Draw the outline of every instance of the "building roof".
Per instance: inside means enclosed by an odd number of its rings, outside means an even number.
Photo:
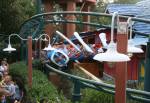
[[[150,3],[150,0],[143,0],[135,4],[108,4],[107,8],[106,9],[106,13],[110,13],[117,12],[121,15],[132,16],[140,18],[143,18],[150,19],[150,5],[149,7]],[[134,29],[139,32],[142,33],[149,35],[150,35],[150,24],[141,22],[135,22],[133,26]],[[135,35],[138,37],[139,37],[139,35]]]
[[[137,15],[137,17],[142,18],[150,19],[150,0],[143,0],[135,4],[136,6],[142,8],[141,10],[142,12]],[[136,27],[137,31],[147,34],[149,34],[150,36],[150,24],[140,22],[136,22],[134,26],[135,29]]]
[[[150,0],[143,0],[141,1],[136,3],[135,5],[138,7],[142,7],[142,10],[141,15],[150,15]]]
[[[117,12],[121,15],[135,16],[139,14],[141,11],[142,10],[138,8],[141,8],[133,4],[109,4],[106,9],[106,13],[110,13]]]

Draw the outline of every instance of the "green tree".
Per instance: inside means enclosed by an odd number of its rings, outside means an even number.
[[[35,6],[33,4],[31,0],[0,0],[0,34],[4,34],[9,35],[11,33],[17,33],[19,29],[21,24],[35,13]]]

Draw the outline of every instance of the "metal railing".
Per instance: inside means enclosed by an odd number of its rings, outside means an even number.
[[[80,77],[70,74],[66,73],[55,68],[46,63],[45,66],[46,66],[48,70],[52,71],[60,75],[66,76],[66,77],[72,81],[74,85],[73,98],[72,98],[74,102],[76,101],[80,101],[81,95],[80,89],[84,87],[85,89],[85,87],[94,89],[100,91],[102,91],[106,93],[113,94],[114,96],[115,92],[115,85],[107,84],[108,83],[99,82],[92,80],[91,80],[84,78]],[[127,93],[127,97],[130,99],[137,101],[144,102],[150,102],[150,92],[146,92],[146,91],[139,90],[128,88],[126,88]]]
[[[91,12],[71,11],[66,11],[64,12],[51,12],[38,14],[32,17],[26,21],[22,24],[21,28],[28,27],[27,23],[32,24],[33,22],[33,25],[28,25],[31,26],[29,29],[33,29],[32,26],[38,30],[40,26],[40,28],[42,28],[40,24],[41,21],[42,23],[42,25],[50,23],[71,23],[76,24],[87,25],[97,27],[111,28],[110,27],[109,25],[104,25],[94,22],[83,22],[78,19],[74,20],[70,20],[64,19],[66,18],[61,15],[73,15],[78,18],[77,16],[87,16],[87,15],[96,17],[112,17],[112,14],[100,13]],[[115,94],[115,87],[116,86],[105,83],[102,83],[92,80],[87,79],[73,75],[66,73],[56,69],[51,66],[47,64],[45,64],[48,69],[61,75],[65,76],[70,79],[74,83],[73,100],[75,101],[79,101],[81,96],[80,90],[82,87],[86,87],[94,89],[108,93],[113,94]],[[138,101],[146,102],[150,102],[150,92],[148,92],[140,90],[132,89],[128,88],[126,89],[127,93],[127,97],[128,97],[131,99]],[[132,21],[144,22],[145,23],[150,23],[150,21],[149,19],[139,18],[132,18]],[[140,32],[134,31],[133,32],[135,33],[146,36],[146,37],[149,35]],[[119,15],[119,19],[120,18],[128,19],[128,16],[123,16]],[[35,24],[38,25],[38,29],[34,24],[34,20],[40,21],[39,22]],[[56,15],[61,19],[54,19],[53,16],[54,16]],[[34,32],[33,36],[36,36],[37,34],[37,32]],[[48,15],[49,19],[45,19]],[[25,29],[20,29],[23,30]],[[26,34],[21,34],[24,35]],[[29,31],[28,29],[27,31]]]
[[[93,12],[89,12],[73,11],[65,11],[61,12],[50,12],[38,14],[33,16],[29,19],[24,22],[21,26],[20,30],[23,30],[24,27],[27,28],[26,24],[27,26],[28,22],[30,26],[34,25],[33,26],[34,29],[35,27],[34,22],[31,22],[35,20],[39,21],[39,24],[36,24],[38,27],[40,24],[41,21],[43,25],[44,22],[44,24],[53,23],[70,23],[74,24],[87,25],[95,27],[104,28],[112,28],[108,25],[101,24],[97,22],[84,22],[80,20],[80,16],[86,16],[90,15],[89,16],[97,18],[102,17],[106,17],[111,18],[112,16],[112,14],[100,13]],[[146,23],[150,23],[150,20],[149,19],[141,18],[132,17],[132,21],[136,21]],[[77,18],[74,20],[69,20],[62,16],[63,15],[73,15]],[[147,34],[146,33],[138,32],[133,30],[134,33],[148,37],[147,36]],[[130,17],[126,16],[119,15],[119,18],[127,19]],[[54,16],[58,16],[58,19],[54,19]],[[32,32],[34,31],[30,29],[32,28],[30,27],[29,28],[30,30],[26,30],[29,31],[31,30]],[[27,34],[23,34],[21,35],[25,35]],[[34,34],[35,36],[35,31]],[[37,32],[36,34],[38,34]],[[21,31],[20,32],[21,34]]]

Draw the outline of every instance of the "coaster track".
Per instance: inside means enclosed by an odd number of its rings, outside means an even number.
[[[73,100],[75,100],[79,101],[81,97],[80,89],[85,88],[89,88],[94,89],[100,91],[104,91],[102,92],[108,93],[114,95],[115,93],[115,85],[107,84],[108,83],[99,82],[92,80],[87,79],[77,76],[67,73],[66,73],[55,68],[51,66],[47,63],[45,63],[45,65],[46,69],[47,69],[58,74],[59,75],[65,76],[66,77],[71,81],[72,81],[74,85],[74,90],[73,94],[77,94],[75,95],[73,95]],[[149,96],[150,98],[150,92],[146,92],[146,91],[139,90],[128,88],[126,88],[127,96],[130,99],[137,101],[144,102],[148,102],[146,103],[150,102]],[[78,98],[79,99],[74,99],[74,98]],[[79,88],[75,88],[76,86]]]
[[[38,14],[32,17],[23,23],[20,29],[20,31],[19,33],[21,37],[26,38],[30,35],[32,38],[36,38],[38,36],[42,33],[43,33],[44,25],[51,23],[55,24],[58,23],[70,23],[83,25],[87,25],[92,26],[98,28],[110,28],[110,26],[108,25],[101,24],[96,21],[91,23],[87,22],[82,22],[80,18],[82,16],[89,15],[92,17],[98,18],[97,19],[98,21],[100,17],[106,17],[110,18],[113,16],[110,14],[101,13],[89,12],[82,12],[78,11],[76,12],[51,12]],[[97,81],[87,79],[73,75],[63,72],[55,68],[54,68],[46,63],[45,64],[45,65],[47,69],[59,74],[65,76],[74,83],[73,100],[75,101],[79,101],[81,97],[80,89],[83,88],[91,88],[96,90],[101,91],[115,95],[115,85],[111,85],[106,83],[95,82]],[[150,92],[139,90],[127,88],[126,90],[127,92],[127,97],[136,101],[146,102],[150,102]],[[132,21],[142,22],[146,23],[150,23],[150,20],[142,18],[132,18]],[[72,21],[73,20],[68,20],[62,15],[74,15],[76,18],[76,20]],[[133,31],[134,33],[148,37],[148,34],[143,34],[145,33]],[[128,19],[128,16],[123,16],[119,15],[119,19],[120,18]],[[57,16],[57,19],[53,17]],[[48,18],[48,19],[45,18],[49,17]]]
[[[73,11],[69,12],[70,11],[67,11],[63,12],[50,12],[38,14],[33,16],[29,19],[27,20],[21,25],[19,33],[22,37],[26,37],[30,35],[34,38],[39,35],[43,32],[44,26],[45,25],[51,23],[49,24],[62,23],[70,23],[83,25],[87,25],[98,28],[110,28],[110,26],[108,25],[101,24],[98,22],[102,17],[111,18],[112,16],[113,15],[104,13],[88,12],[82,12],[78,11],[74,12]],[[88,15],[96,19],[96,20],[91,23],[92,22],[82,22],[81,17],[82,16],[86,16]],[[132,21],[142,22],[146,23],[150,23],[150,20],[149,19],[139,18],[132,18]],[[74,15],[76,18],[76,20],[69,20],[64,17],[64,15]],[[149,35],[141,32],[137,32],[133,30],[134,33],[148,37],[147,36]],[[128,16],[123,16],[119,15],[119,19],[120,18],[128,19]],[[48,20],[47,18],[48,16]]]

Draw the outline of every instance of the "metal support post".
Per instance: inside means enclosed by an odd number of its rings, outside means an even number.
[[[126,103],[126,86],[127,70],[127,62],[120,62],[116,63],[116,68],[115,83],[115,92],[116,90],[115,97],[115,103]],[[120,22],[118,26],[118,30],[117,41],[117,48],[118,52],[126,54],[127,52],[127,43],[128,37],[126,33],[127,33],[127,24],[124,22]]]
[[[85,4],[82,11],[86,12],[90,12],[90,5],[89,4]],[[85,15],[84,17],[83,15],[83,21],[86,22],[90,22],[90,16],[89,15]],[[83,31],[90,31],[90,26],[88,25],[83,25]]]
[[[146,57],[145,58],[145,71],[144,84],[144,90],[150,92],[150,38],[148,43],[147,41]],[[149,98],[150,98],[150,97],[149,96]]]
[[[80,93],[81,86],[80,82],[77,80],[75,80],[74,83],[74,88],[72,96],[72,102],[74,102],[74,103],[78,101],[79,102],[81,98],[81,91]]]
[[[69,38],[73,36],[73,34],[76,30],[76,25],[75,24],[71,24],[67,23],[66,28],[67,37]],[[76,11],[76,5],[75,1],[71,0],[69,0],[67,3],[67,11]],[[67,15],[66,19],[69,20],[75,20],[76,19],[74,15]]]
[[[28,38],[28,84],[31,89],[32,86],[32,37],[30,35]]]
[[[41,10],[42,0],[36,0],[36,12],[37,14],[41,13]]]

